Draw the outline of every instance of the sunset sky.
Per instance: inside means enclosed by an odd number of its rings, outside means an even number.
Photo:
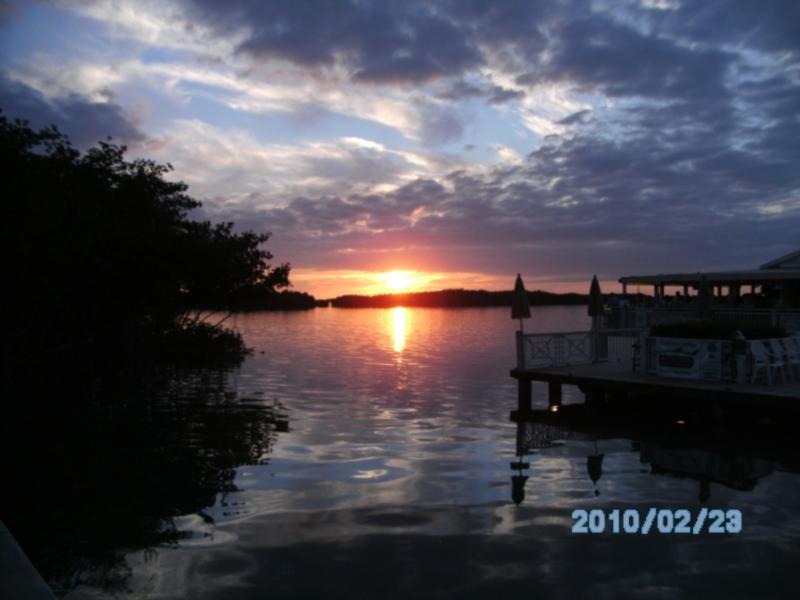
[[[171,163],[203,207],[197,217],[235,221],[239,227],[274,233],[268,245],[277,262],[291,261],[294,289],[325,297],[342,293],[454,287],[510,289],[519,271],[530,289],[587,291],[594,272],[611,292],[619,275],[751,267],[800,247],[800,2],[640,0],[553,2],[455,0],[435,2],[200,0],[85,1],[0,3],[0,106],[7,116],[28,118],[36,127],[55,122],[82,149],[109,135],[136,155]]]

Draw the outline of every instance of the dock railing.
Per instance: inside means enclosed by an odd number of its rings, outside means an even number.
[[[523,334],[517,331],[517,368],[522,370],[604,362],[617,362],[630,361],[632,366],[636,352],[636,347],[647,330],[640,328],[622,328],[582,331]]]

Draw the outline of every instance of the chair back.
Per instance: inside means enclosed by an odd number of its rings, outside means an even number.
[[[779,341],[783,347],[784,353],[787,357],[793,360],[800,359],[800,341],[795,338],[789,337],[787,338],[783,338]]]
[[[768,339],[764,342],[769,353],[773,354],[773,358],[783,358],[786,353],[781,339]]]
[[[751,353],[755,359],[759,362],[768,362],[768,357],[767,350],[763,342],[759,340],[754,340],[750,342],[750,349]]]

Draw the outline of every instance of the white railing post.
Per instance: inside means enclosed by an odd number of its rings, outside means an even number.
[[[648,330],[642,330],[639,334],[639,372],[643,374],[647,372],[647,363],[648,353],[647,342]]]
[[[524,334],[517,332],[516,336],[517,358],[517,368],[524,370],[528,369],[556,367],[578,364],[585,364],[601,362],[632,360],[633,341],[638,338],[643,330],[637,328],[624,330],[620,329],[600,329],[581,331]]]

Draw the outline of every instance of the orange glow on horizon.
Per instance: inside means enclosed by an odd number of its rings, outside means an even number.
[[[516,272],[505,275],[500,275],[472,272],[438,272],[407,269],[398,269],[386,271],[349,269],[322,269],[294,267],[289,275],[295,290],[312,294],[318,299],[328,299],[347,294],[372,295],[424,292],[460,288],[465,289],[495,291],[502,290],[509,291],[513,289]],[[528,291],[541,290],[557,293],[573,292],[588,293],[592,275],[587,275],[579,280],[562,280],[549,277],[539,277],[523,272],[523,278]],[[604,293],[621,292],[621,286],[618,282],[601,280],[601,288]]]

